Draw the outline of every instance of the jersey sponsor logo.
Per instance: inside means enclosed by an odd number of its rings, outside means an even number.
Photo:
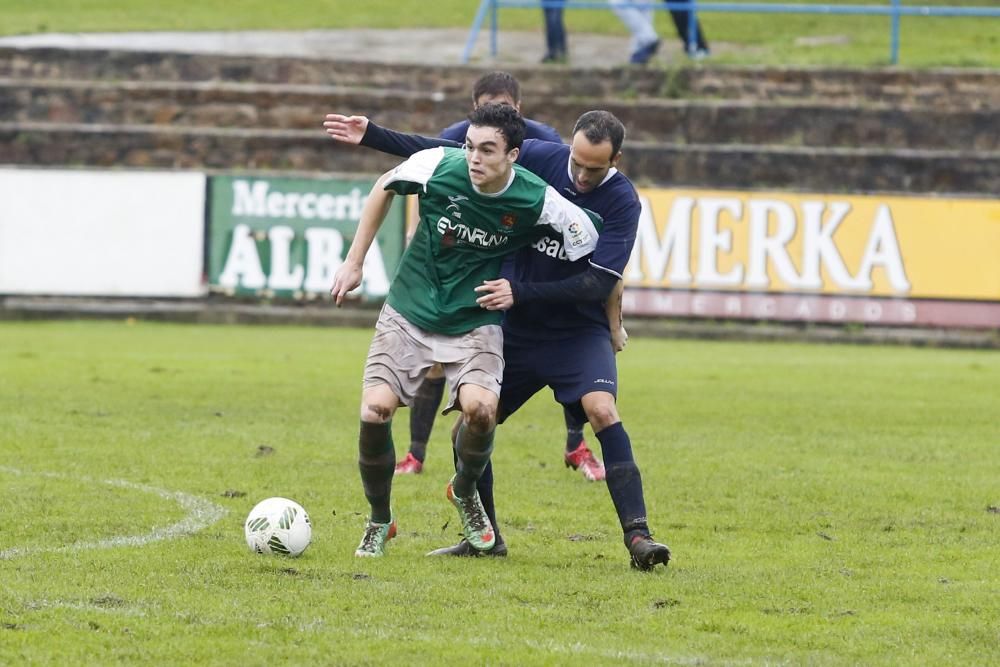
[[[508,244],[509,238],[503,234],[497,233],[490,233],[483,229],[471,227],[459,221],[454,221],[442,216],[437,223],[436,230],[442,237],[442,245],[449,246],[459,244],[464,244],[484,248],[494,248]]]
[[[448,195],[448,199],[451,203],[446,207],[446,211],[452,216],[460,220],[462,216],[461,208],[457,202],[466,201],[470,198],[462,195]]]
[[[547,236],[545,236],[534,243],[531,247],[543,254],[549,257],[563,261],[570,261],[560,240]]]

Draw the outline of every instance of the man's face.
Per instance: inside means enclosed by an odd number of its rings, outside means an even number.
[[[512,166],[518,154],[518,149],[506,151],[506,141],[499,129],[492,127],[471,125],[467,131],[466,142],[466,156],[471,181],[483,192],[497,192],[507,184]]]
[[[570,167],[574,188],[581,194],[591,192],[603,181],[611,168],[615,167],[621,156],[620,150],[617,155],[613,155],[611,142],[607,140],[597,144],[591,143],[582,131],[575,134],[571,143]]]
[[[504,93],[504,94],[495,95],[485,94],[482,95],[474,101],[474,108],[478,108],[487,104],[501,104],[511,106],[520,112],[520,104],[515,101],[509,94]]]

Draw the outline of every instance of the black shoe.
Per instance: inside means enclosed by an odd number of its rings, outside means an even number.
[[[566,52],[549,52],[544,55],[540,62],[543,64],[565,64],[568,60]]]
[[[476,550],[464,537],[459,543],[453,546],[440,548],[429,552],[426,556],[443,556],[476,557],[486,556],[495,557],[506,557],[508,552],[505,542],[497,541],[491,549],[484,551]]]
[[[641,65],[645,65],[655,54],[657,52],[661,42],[658,39],[637,49],[630,57],[630,63]]]
[[[629,547],[632,568],[647,571],[653,570],[656,564],[661,563],[666,567],[671,557],[669,548],[665,545],[653,541],[650,536],[638,535],[633,538]]]

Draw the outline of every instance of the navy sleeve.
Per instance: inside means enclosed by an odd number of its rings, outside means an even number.
[[[595,250],[590,260],[593,265],[621,278],[630,258],[637,232],[638,223],[642,210],[640,200],[631,185],[622,177],[607,193],[601,193],[604,200],[600,205],[594,201],[588,201],[585,205],[601,212],[604,224]]]
[[[414,134],[405,134],[381,127],[370,121],[360,144],[367,147],[386,153],[403,157],[408,157],[421,150],[442,146],[447,146],[461,148],[462,144],[445,139],[426,137]]]
[[[520,282],[510,281],[512,294],[515,305],[537,301],[564,302],[605,301],[610,295],[620,278],[592,265],[585,271],[563,280],[547,282]]]

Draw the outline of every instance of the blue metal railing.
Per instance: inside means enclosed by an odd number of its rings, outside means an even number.
[[[647,2],[637,1],[619,6],[645,9],[668,10],[690,10],[692,18],[688,23],[687,41],[689,49],[695,44],[696,12],[767,13],[890,16],[890,62],[898,65],[900,41],[900,20],[902,16],[963,17],[1000,17],[1000,7],[903,6],[900,0],[890,0],[888,5],[821,5],[749,2],[745,3],[688,0],[683,2]],[[611,5],[608,1],[565,0],[482,0],[478,9],[463,52],[462,63],[468,63],[487,13],[490,17],[490,52],[493,57],[497,54],[498,9],[503,8],[548,8],[585,9],[610,9]]]

